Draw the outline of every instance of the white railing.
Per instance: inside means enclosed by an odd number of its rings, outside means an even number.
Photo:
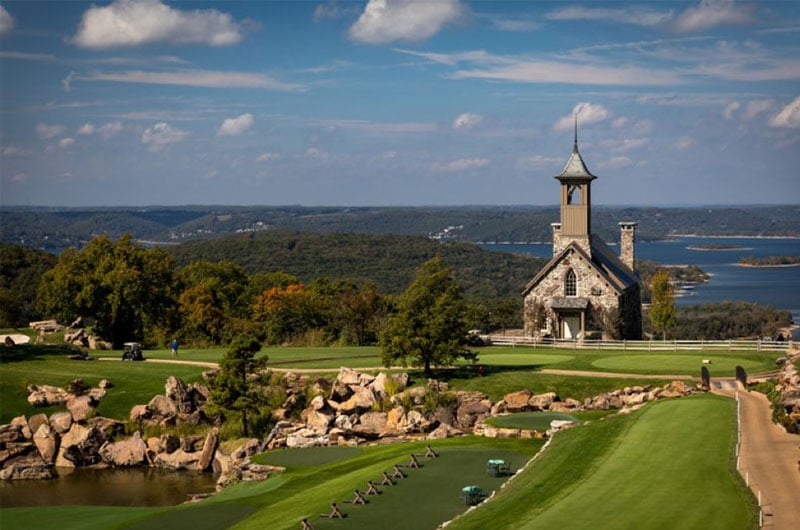
[[[780,352],[786,351],[792,347],[793,341],[731,340],[705,341],[681,340],[600,340],[540,339],[516,336],[502,337],[492,336],[487,339],[489,344],[495,345],[561,348],[572,349],[659,351],[771,351]]]

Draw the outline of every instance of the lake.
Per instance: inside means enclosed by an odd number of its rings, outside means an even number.
[[[677,305],[692,305],[740,300],[766,304],[791,312],[795,323],[800,323],[800,267],[766,268],[740,267],[734,264],[743,256],[751,256],[800,255],[800,239],[721,238],[678,237],[666,241],[636,242],[636,258],[651,260],[667,265],[698,265],[712,276],[709,282],[699,285],[687,295],[677,299]],[[552,258],[552,245],[548,243],[531,244],[482,244],[482,248]],[[734,250],[688,250],[689,245],[721,244],[741,247]],[[800,339],[800,330],[796,330],[795,337]]]
[[[51,480],[30,480],[0,481],[0,505],[4,508],[19,506],[89,505],[126,506],[169,506],[185,502],[194,494],[207,494],[215,492],[217,475],[210,473],[165,470],[145,467],[132,468],[117,468],[97,470],[85,469],[58,469],[59,477]]]

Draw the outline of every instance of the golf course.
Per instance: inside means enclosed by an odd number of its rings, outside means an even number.
[[[376,445],[278,450],[254,456],[253,462],[286,468],[261,482],[241,482],[199,502],[169,507],[68,506],[2,508],[0,517],[4,529],[27,529],[34,525],[70,529],[189,527],[198,530],[232,528],[297,528],[304,518],[316,528],[431,528],[455,518],[450,528],[634,528],[647,521],[646,528],[753,528],[757,505],[734,469],[735,405],[732,400],[710,395],[654,402],[631,414],[620,415],[604,410],[570,414],[529,412],[500,416],[489,421],[497,427],[544,430],[552,419],[574,420],[581,425],[558,434],[544,451],[542,439],[503,439],[468,436],[438,440]],[[650,354],[639,352],[579,352],[550,349],[491,347],[479,350],[483,376],[478,376],[474,365],[463,364],[439,370],[436,376],[453,390],[478,390],[494,399],[523,388],[578,399],[625,386],[663,384],[660,374],[696,376],[704,359],[710,358],[712,376],[731,376],[737,364],[754,373],[774,367],[775,354],[757,352]],[[168,350],[146,351],[149,362],[121,362],[116,352],[92,354],[109,360],[70,361],[61,347],[24,346],[3,357],[0,384],[3,423],[17,415],[58,410],[37,409],[27,404],[25,386],[30,383],[63,385],[78,377],[95,386],[104,377],[115,384],[97,408],[100,414],[126,421],[129,408],[163,392],[165,379],[172,374],[188,382],[201,381],[205,365],[159,363],[174,360]],[[380,360],[376,348],[272,348],[262,352],[275,369],[325,374],[347,364],[378,372]],[[369,495],[367,504],[348,504],[357,489],[364,491],[369,480],[379,485],[383,473],[408,462],[411,453],[418,455],[420,468],[403,468],[406,476],[378,487],[380,495]],[[178,361],[216,363],[225,351],[221,349],[181,350]],[[468,513],[460,492],[465,486],[476,486],[493,498]],[[486,474],[486,461],[504,459],[517,474],[501,489],[507,478]],[[617,378],[542,374],[544,368],[585,372],[617,372]],[[348,515],[344,519],[324,518],[334,502]],[[426,379],[414,367],[407,369],[414,385]],[[422,458],[428,442],[438,454],[438,458]]]

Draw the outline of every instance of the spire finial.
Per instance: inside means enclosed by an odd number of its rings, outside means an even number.
[[[574,113],[574,150],[577,151],[578,147],[577,125],[577,115],[578,115],[577,111],[575,112]]]

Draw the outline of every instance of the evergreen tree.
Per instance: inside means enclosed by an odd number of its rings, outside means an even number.
[[[234,411],[240,414],[241,418],[243,436],[249,436],[248,412],[258,412],[259,407],[263,405],[261,397],[254,383],[249,380],[248,375],[254,372],[268,361],[266,356],[255,360],[255,356],[261,348],[260,343],[255,338],[244,336],[239,336],[232,342],[231,346],[219,363],[220,371],[212,380],[210,386],[211,406],[209,411],[213,414],[224,416],[226,411]]]
[[[380,337],[381,357],[384,364],[389,367],[393,361],[400,360],[405,363],[409,356],[416,363],[424,366],[425,374],[430,376],[432,367],[447,364],[458,358],[476,360],[476,355],[467,348],[468,332],[465,320],[465,307],[461,290],[449,269],[445,267],[441,257],[437,256],[423,264],[412,283],[398,299],[397,313],[391,316]]]
[[[651,286],[651,306],[649,312],[649,318],[653,328],[662,332],[662,336],[665,341],[667,329],[673,327],[676,322],[676,315],[674,287],[671,282],[669,273],[664,270],[660,270],[653,275]]]

